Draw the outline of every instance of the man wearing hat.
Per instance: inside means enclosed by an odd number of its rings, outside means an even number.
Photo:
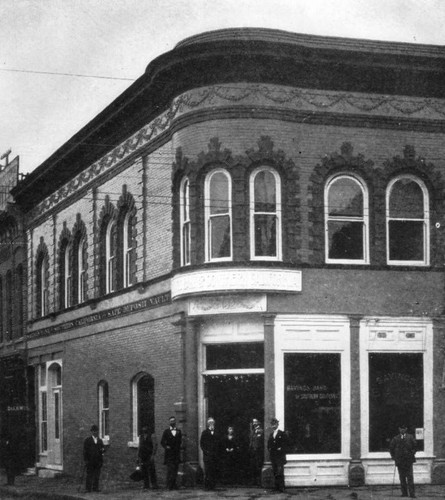
[[[83,451],[86,471],[86,492],[99,491],[99,481],[100,473],[103,462],[103,454],[105,450],[102,440],[98,436],[98,429],[97,425],[91,425],[91,436],[85,439]]]
[[[286,457],[287,441],[287,437],[285,433],[278,429],[279,422],[276,418],[272,418],[271,423],[272,431],[269,437],[267,445],[272,465],[272,468],[274,476],[275,490],[283,492],[285,487],[284,478],[284,466],[287,462]]]
[[[415,498],[413,475],[413,463],[415,462],[416,444],[415,438],[411,434],[407,434],[407,426],[403,424],[399,426],[399,434],[392,439],[390,445],[390,453],[393,460],[394,460],[398,470],[402,494],[401,497],[407,497],[409,493],[410,498]]]

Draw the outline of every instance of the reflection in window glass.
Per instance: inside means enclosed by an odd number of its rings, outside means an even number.
[[[285,426],[289,434],[290,444],[289,453],[298,454],[325,454],[341,452],[341,355],[328,353],[284,353],[285,406]]]
[[[387,213],[388,217],[388,258],[390,262],[414,262],[425,263],[427,259],[426,254],[427,223],[424,193],[419,183],[409,178],[401,178],[394,183],[389,189],[389,196]]]
[[[367,217],[365,217],[365,201],[363,188],[355,178],[344,176],[333,179],[328,185],[327,190],[326,225],[328,251],[326,256],[330,260],[338,260],[365,261],[367,253],[366,245],[367,237]]]
[[[278,219],[277,192],[277,183],[274,174],[268,170],[261,170],[254,175],[253,205],[254,243],[254,257],[277,257],[277,227]]]
[[[207,215],[207,222],[208,254],[209,260],[227,258],[231,258],[231,223],[230,180],[228,175],[224,172],[217,171],[209,175],[206,197]]]
[[[416,428],[423,428],[423,355],[419,353],[369,353],[369,451],[374,452],[388,451],[391,438],[398,433],[398,427],[401,422],[405,422],[409,432],[414,434]],[[423,451],[423,441],[418,441],[418,449]]]
[[[144,375],[137,381],[137,435],[141,435],[141,430],[143,426],[148,426],[152,433],[154,430],[154,379],[149,375]]]

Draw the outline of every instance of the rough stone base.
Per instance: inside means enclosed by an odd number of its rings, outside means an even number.
[[[262,487],[271,489],[274,488],[274,477],[272,469],[272,466],[269,464],[265,464],[262,469],[261,482]]]
[[[38,469],[38,474],[37,472],[38,477],[45,478],[54,478],[61,475],[62,473],[63,472],[51,469],[45,469],[41,468],[43,469]]]
[[[351,461],[349,468],[349,487],[355,487],[364,486],[365,482],[365,471],[363,466],[360,461]]]
[[[445,484],[445,459],[438,459],[433,462],[432,473],[432,484]]]

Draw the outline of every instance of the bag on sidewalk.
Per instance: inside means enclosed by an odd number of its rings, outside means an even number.
[[[144,479],[144,477],[143,473],[139,464],[137,466],[136,464],[136,469],[129,475],[130,479],[136,482]]]

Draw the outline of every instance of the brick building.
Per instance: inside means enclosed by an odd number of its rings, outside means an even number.
[[[135,461],[138,431],[146,422],[159,437],[171,414],[176,413],[184,430],[184,479],[192,478],[202,460],[197,443],[207,415],[214,415],[221,430],[230,424],[245,438],[252,416],[267,422],[275,414],[291,438],[285,477],[288,485],[368,484],[391,483],[394,472],[387,445],[402,418],[416,435],[420,449],[415,467],[416,482],[445,482],[443,362],[445,149],[445,51],[442,47],[317,37],[263,29],[231,29],[201,34],[185,40],[149,64],[143,76],[33,172],[12,193],[26,216],[28,287],[27,361],[34,373],[37,410],[37,465],[42,474],[60,471],[76,475],[82,468],[80,448],[91,422],[99,422],[100,432],[109,444],[106,471],[124,477]],[[270,477],[266,462],[263,479]]]
[[[23,449],[24,466],[33,466],[35,454],[34,443],[35,414],[34,409],[33,374],[27,369],[25,332],[26,316],[26,249],[24,228],[22,214],[13,201],[10,191],[19,182],[19,156],[9,161],[10,150],[2,156],[3,163],[0,167],[0,381],[0,434],[16,434],[24,438],[19,444]]]

